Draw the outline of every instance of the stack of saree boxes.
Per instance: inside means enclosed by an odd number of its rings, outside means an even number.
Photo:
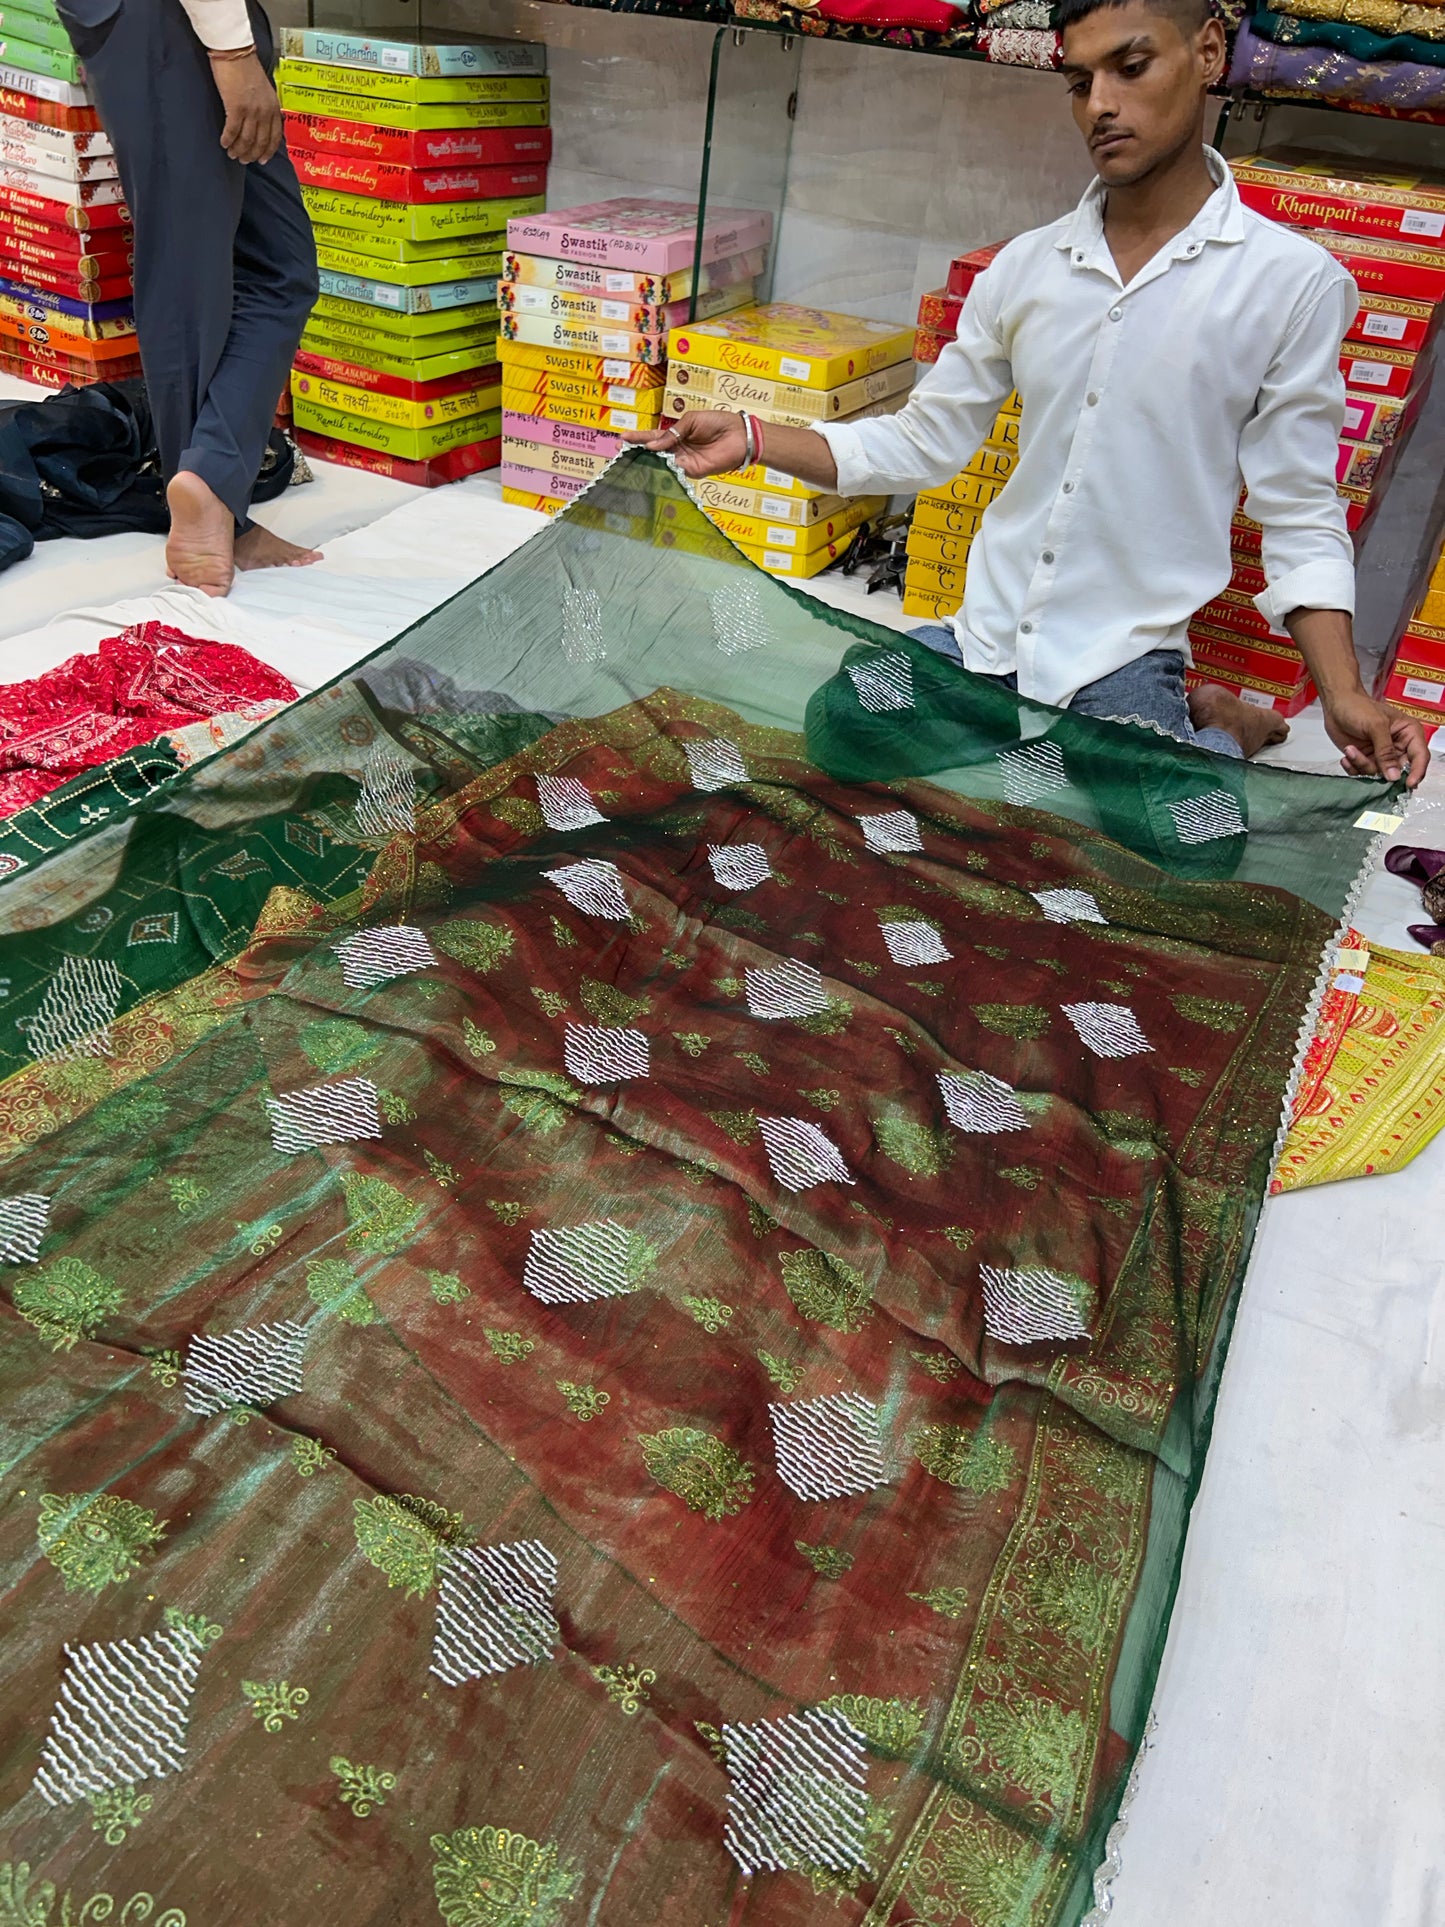
[[[0,10],[0,370],[53,387],[140,374],[133,313],[131,228],[114,158],[62,23],[48,0],[5,0]]]
[[[886,508],[886,495],[846,499],[817,490],[771,469],[766,465],[766,424],[807,428],[897,411],[906,402],[913,380],[913,328],[783,304],[746,307],[724,318],[675,328],[669,339],[668,385],[663,410],[672,420],[696,409],[735,409],[757,416],[764,425],[764,460],[750,469],[724,474],[697,486],[698,497],[713,523],[757,565],[773,574],[804,578],[820,573],[843,554],[859,527]]]
[[[497,291],[508,218],[542,209],[551,144],[545,47],[524,42],[455,39],[428,45],[288,27],[278,74],[289,147],[315,231],[322,289],[294,365],[291,387],[296,436],[307,453],[428,486],[496,465],[502,453]]]
[[[1418,607],[1381,672],[1376,693],[1394,707],[1432,726],[1445,726],[1445,553],[1437,560]]]
[[[1256,212],[1304,230],[1339,261],[1357,283],[1360,307],[1341,349],[1346,402],[1336,468],[1337,485],[1357,542],[1385,496],[1391,474],[1430,388],[1431,344],[1445,298],[1445,182],[1395,174],[1377,175],[1359,163],[1286,151],[1232,161],[1242,200]],[[1196,614],[1189,631],[1194,664],[1189,680],[1217,683],[1251,701],[1294,716],[1314,698],[1304,661],[1288,636],[1272,631],[1253,601],[1265,586],[1261,565],[1261,530],[1241,509],[1232,529],[1233,573],[1229,586]]]
[[[505,278],[500,289],[503,384],[503,498],[551,513],[581,493],[621,448],[620,432],[653,429],[661,419],[670,327],[691,312],[715,317],[750,301],[767,262],[772,216],[744,210],[717,209],[706,221],[699,249],[696,206],[667,202],[619,199],[538,216],[521,214],[509,224]]]
[[[939,623],[956,614],[962,604],[968,552],[988,504],[1002,491],[1017,460],[1019,401],[1012,394],[996,417],[987,440],[961,472],[938,489],[920,492],[916,499],[908,539],[902,606],[904,613]]]

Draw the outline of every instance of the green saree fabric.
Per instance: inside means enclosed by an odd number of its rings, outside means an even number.
[[[1320,966],[1391,792],[1382,785],[1235,768],[1137,729],[1077,720],[983,687],[903,639],[810,604],[721,547],[667,468],[632,455],[532,543],[369,663],[0,887],[0,945],[9,982],[0,1122],[3,1281],[4,1927],[96,1920],[484,1927],[816,1927],[1077,1927],[1147,1718],[1233,1312]]]

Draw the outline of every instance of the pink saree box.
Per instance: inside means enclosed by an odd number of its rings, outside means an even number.
[[[518,216],[508,223],[508,248],[521,252],[657,274],[673,274],[693,265],[697,239],[697,207],[691,204],[654,200],[621,198],[553,212]],[[704,264],[763,246],[771,239],[772,215],[752,210],[718,209],[706,221],[699,254]]]

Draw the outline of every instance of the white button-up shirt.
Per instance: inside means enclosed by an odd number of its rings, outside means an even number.
[[[1221,156],[1204,150],[1217,189],[1192,221],[1124,286],[1103,234],[1104,185],[1096,180],[1071,215],[1012,240],[971,288],[955,339],[897,415],[820,427],[837,460],[839,494],[900,492],[938,485],[958,472],[985,440],[1000,404],[1016,386],[1022,403],[1018,462],[1004,490],[988,508],[969,553],[963,607],[953,623],[967,667],[993,676],[1016,672],[1021,693],[1064,707],[1082,687],[1159,647],[1187,653],[1190,616],[1230,581],[1230,522],[1244,484],[1249,514],[1263,525],[1264,617],[1277,628],[1296,607],[1354,609],[1353,551],[1334,477],[1344,402],[1339,346],[1358,306],[1352,278],[1316,243],[1245,208]]]

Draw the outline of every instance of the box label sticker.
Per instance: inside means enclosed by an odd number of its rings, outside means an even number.
[[[1391,368],[1386,364],[1356,360],[1350,363],[1347,378],[1353,383],[1363,386],[1388,386],[1391,379]]]
[[[769,526],[765,531],[765,541],[769,544],[782,548],[792,548],[796,546],[798,537],[796,530],[786,527]]]
[[[1445,685],[1419,678],[1407,677],[1403,684],[1403,692],[1408,699],[1435,705],[1445,704]]]
[[[1445,235],[1445,214],[1434,213],[1423,210],[1409,209],[1402,212],[1400,226],[1402,233],[1438,239]]]
[[[1363,324],[1363,332],[1367,337],[1395,341],[1403,340],[1407,329],[1407,317],[1371,312],[1366,314]]]
[[[787,357],[780,357],[779,366],[781,375],[784,379],[800,381],[806,381],[810,372],[810,365],[808,361]]]

